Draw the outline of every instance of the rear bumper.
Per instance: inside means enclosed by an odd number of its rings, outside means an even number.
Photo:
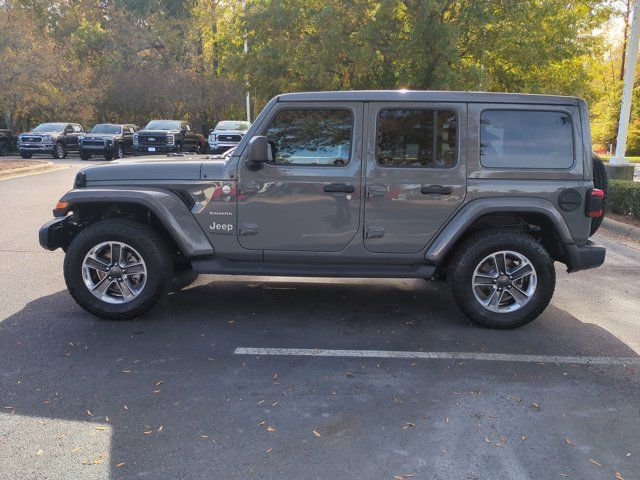
[[[590,241],[588,241],[586,245],[578,246],[574,245],[569,249],[570,259],[569,258],[568,272],[574,272],[599,267],[604,263],[606,254],[606,249]]]
[[[72,224],[69,217],[63,217],[54,219],[42,226],[39,230],[39,244],[45,249],[53,251],[54,250],[61,247],[64,249],[68,246],[74,235],[77,233],[78,229],[76,225]]]

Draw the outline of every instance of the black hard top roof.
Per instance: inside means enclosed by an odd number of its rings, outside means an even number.
[[[306,101],[311,102],[342,101],[401,102],[399,101],[416,102],[425,101],[438,102],[500,103],[546,104],[563,105],[577,105],[579,101],[578,97],[532,94],[454,91],[385,90],[363,90],[361,91],[334,91],[289,93],[280,95],[276,97],[278,101],[285,102],[293,101],[300,102]]]

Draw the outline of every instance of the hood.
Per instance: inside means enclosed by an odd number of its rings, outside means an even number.
[[[108,133],[94,133],[86,132],[81,135],[84,135],[85,139],[88,138],[113,138],[117,136],[120,136],[122,134]]]
[[[63,133],[59,131],[57,132],[38,132],[30,131],[28,132],[24,132],[19,134],[19,136],[25,135],[26,136],[55,136],[60,135]]]
[[[196,180],[201,180],[201,171],[203,164],[207,165],[207,180],[225,179],[227,160],[220,157],[196,155],[172,156],[168,155],[163,157],[153,156],[124,159],[89,167],[82,170],[85,176],[88,186],[97,185],[127,183],[131,181],[150,182],[162,182]]]
[[[216,130],[214,129],[211,133],[211,134],[222,135],[239,135],[243,136],[245,135],[247,131],[245,130]]]
[[[159,135],[168,134],[176,134],[180,132],[180,130],[174,130],[176,129],[170,130],[150,130],[142,129],[135,133],[142,134],[142,133],[147,134],[155,134]]]

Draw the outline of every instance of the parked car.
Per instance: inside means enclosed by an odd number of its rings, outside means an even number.
[[[0,129],[0,156],[6,156],[10,151],[12,146],[13,140],[13,136],[11,131],[9,130]]]
[[[554,261],[566,264],[569,273],[602,265],[606,250],[590,241],[602,218],[607,176],[600,160],[592,159],[587,104],[580,98],[538,95],[454,92],[364,91],[284,94],[269,102],[229,158],[190,157],[94,166],[77,173],[74,188],[62,197],[53,212],[56,218],[40,229],[40,243],[45,249],[65,249],[64,277],[71,296],[86,310],[105,319],[130,319],[145,313],[173,284],[176,275],[206,273],[235,275],[447,278],[458,307],[472,320],[487,327],[514,328],[534,320],[549,305],[556,283]]]
[[[134,134],[133,139],[134,148],[137,152],[154,153],[181,152],[190,152],[201,153],[204,148],[204,139],[203,135],[193,132],[187,122],[175,120],[152,120],[147,124],[145,128]]]
[[[235,121],[225,120],[217,123],[214,129],[209,132],[208,141],[208,152],[216,154],[222,153],[238,145],[247,131],[250,127],[250,123],[245,121]]]
[[[30,158],[35,154],[48,154],[52,155],[54,159],[61,159],[66,157],[68,152],[73,151],[78,151],[78,137],[85,132],[83,128],[79,123],[65,123],[57,122],[55,123],[42,123],[29,132],[20,134],[17,145],[20,154],[22,158]]]
[[[130,124],[96,124],[88,133],[79,137],[79,151],[81,159],[87,160],[94,155],[103,155],[108,160],[123,158],[125,154],[133,152],[133,134],[138,131],[140,127]]]

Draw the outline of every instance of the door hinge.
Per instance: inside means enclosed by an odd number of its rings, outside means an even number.
[[[377,197],[383,197],[386,195],[387,191],[387,186],[374,185],[373,186],[369,186],[367,189],[367,196],[368,198]]]
[[[260,188],[260,184],[254,181],[250,181],[252,182],[247,182],[239,184],[239,193],[242,194],[257,194]]]
[[[365,228],[365,238],[382,238],[384,235],[384,227],[369,226]]]
[[[239,230],[239,235],[256,235],[258,232],[258,226],[255,224],[240,224],[239,227],[238,232]]]

